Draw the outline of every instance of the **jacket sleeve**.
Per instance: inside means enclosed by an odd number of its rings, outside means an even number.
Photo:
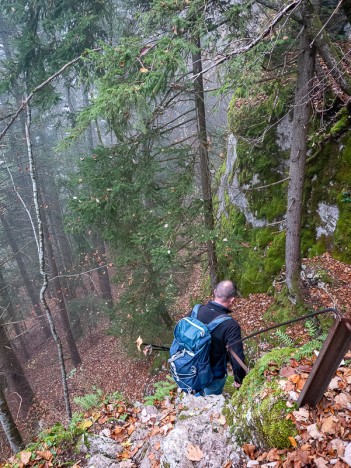
[[[227,322],[231,325],[227,328],[225,338],[226,346],[234,351],[243,362],[245,362],[245,358],[243,349],[243,345],[241,341],[237,342],[239,340],[241,340],[241,329],[238,323],[234,320]],[[245,377],[246,373],[245,371],[232,355],[229,352],[229,357],[231,365],[233,370],[234,378],[236,382],[241,384],[244,377]]]

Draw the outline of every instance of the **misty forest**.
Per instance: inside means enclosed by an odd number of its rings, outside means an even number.
[[[184,467],[351,467],[351,40],[351,0],[36,0],[0,0],[0,467]],[[175,324],[197,304],[209,301],[219,281],[231,279],[239,291],[231,310],[241,328],[249,373],[237,389],[230,368],[223,395],[215,398],[182,395],[170,376],[168,358]],[[328,344],[329,361],[317,385],[323,390],[316,404],[298,404],[314,373],[317,354]],[[333,340],[331,336],[342,322],[345,332]],[[275,328],[252,338],[247,336],[265,328]]]

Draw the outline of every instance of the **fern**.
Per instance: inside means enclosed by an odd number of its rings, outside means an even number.
[[[309,336],[312,338],[315,338],[320,335],[320,323],[316,320],[307,320],[305,323],[305,327]]]
[[[86,411],[92,408],[96,407],[100,404],[102,399],[103,393],[101,389],[96,389],[96,393],[89,394],[79,397],[75,397],[74,399],[74,403],[81,407],[82,409]]]
[[[287,335],[284,331],[278,329],[275,333],[280,343],[281,344],[285,347],[292,347],[294,346],[294,342],[291,337]]]
[[[305,344],[298,349],[294,355],[295,359],[299,360],[305,357],[311,356],[315,350],[319,351],[322,345],[323,341],[319,338],[316,338]]]
[[[145,405],[152,405],[157,401],[161,401],[168,397],[173,393],[176,391],[177,386],[174,381],[170,376],[166,376],[167,380],[165,381],[161,381],[154,384],[155,391],[154,395],[152,395],[145,397]]]

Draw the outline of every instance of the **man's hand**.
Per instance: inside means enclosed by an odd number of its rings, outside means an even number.
[[[240,384],[235,381],[234,380],[233,386],[237,388],[240,388],[241,386],[241,384]]]

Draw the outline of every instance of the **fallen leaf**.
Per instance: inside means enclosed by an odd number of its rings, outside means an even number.
[[[334,390],[338,388],[338,383],[340,380],[340,378],[338,377],[334,377],[330,382],[328,386],[329,389]]]
[[[82,430],[85,430],[92,426],[93,422],[92,421],[87,419],[88,420],[85,420],[78,424],[77,427]]]
[[[293,374],[289,376],[288,379],[290,381],[296,384],[300,379],[300,375],[296,374]]]
[[[338,421],[338,420],[335,416],[331,416],[322,420],[321,431],[327,434],[334,434],[336,431],[336,424]]]
[[[142,68],[141,67],[139,71],[142,73],[147,73],[149,70],[147,68],[143,67]]]
[[[288,438],[291,444],[295,449],[298,445],[294,437],[289,436]]]
[[[35,453],[42,458],[48,461],[50,461],[53,456],[52,452],[48,450],[44,451],[36,451]]]
[[[279,454],[277,449],[276,448],[272,448],[266,455],[266,457],[267,461],[272,462],[276,461],[280,461],[281,459],[280,455]]]
[[[194,445],[190,443],[188,443],[185,456],[186,456],[187,459],[191,461],[200,461],[203,457],[203,453],[200,448],[200,447]]]
[[[135,342],[137,346],[138,351],[141,352],[141,346],[143,342],[142,338],[139,336],[137,340]]]
[[[296,385],[297,390],[300,390],[300,392],[303,388],[307,379],[301,378],[300,378]]]
[[[96,421],[100,418],[101,414],[101,412],[93,412],[91,416],[92,416],[93,420]]]
[[[335,402],[339,404],[342,408],[347,408],[351,402],[351,395],[343,392],[341,393],[335,397]]]
[[[299,467],[303,467],[309,464],[310,461],[307,452],[297,449],[299,450],[292,451],[294,452],[287,453],[287,458],[285,462],[283,464],[283,468],[288,467],[286,468]]]
[[[323,435],[318,429],[316,424],[312,424],[306,427],[306,428],[309,435],[314,439],[319,439],[323,437]]]
[[[159,450],[161,446],[160,442],[157,442],[154,446],[154,448],[157,452]]]
[[[299,366],[298,370],[302,371],[303,372],[310,373],[312,370],[312,366],[308,365],[302,365],[300,366]]]
[[[287,367],[283,367],[280,371],[280,375],[284,377],[288,377],[294,374],[295,374],[295,369],[290,366],[285,366]]]
[[[350,465],[346,463],[339,460],[338,460],[334,466],[333,464],[333,468],[348,468]]]
[[[130,435],[135,431],[135,427],[134,425],[130,425],[127,430],[128,435]]]
[[[23,464],[26,465],[28,464],[31,458],[32,452],[27,451],[23,451],[21,452],[20,453],[20,459]]]
[[[330,443],[332,448],[336,451],[338,456],[341,457],[344,455],[345,451],[345,447],[343,441],[340,439],[332,439]]]
[[[309,412],[308,410],[304,408],[301,408],[297,411],[293,411],[293,415],[297,421],[304,421],[308,420],[309,416]]]
[[[249,456],[252,460],[254,457],[254,453],[256,449],[256,446],[252,444],[244,444],[242,447],[243,450],[245,454]]]
[[[328,462],[324,459],[321,457],[314,459],[314,462],[317,468],[327,468],[328,466]]]

